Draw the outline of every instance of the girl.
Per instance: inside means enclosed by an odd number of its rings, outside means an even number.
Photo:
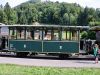
[[[99,48],[97,44],[95,44],[94,50],[95,62],[96,63],[98,63],[99,54],[98,53]]]

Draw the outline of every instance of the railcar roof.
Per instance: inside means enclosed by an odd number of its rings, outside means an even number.
[[[89,30],[96,31],[100,31],[100,26],[92,26],[94,27],[90,27]]]
[[[15,24],[17,25],[0,25],[0,27],[4,27],[2,26],[9,27],[48,27],[61,28],[74,28],[85,29],[89,29],[89,26],[71,26],[59,25],[41,25],[43,24],[39,25],[19,25]]]

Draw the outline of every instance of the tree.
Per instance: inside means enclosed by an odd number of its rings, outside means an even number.
[[[4,9],[0,9],[0,22],[6,24],[7,24],[8,20],[7,22],[7,17],[4,11],[2,10]]]
[[[68,25],[69,23],[69,17],[68,13],[65,13],[63,16],[63,24]]]
[[[87,26],[88,24],[88,10],[90,10],[86,7],[84,10],[84,12],[82,14],[82,20],[83,18],[82,25],[85,26],[83,25]]]
[[[17,23],[24,24],[32,24],[33,22],[37,22],[50,24],[54,24],[69,25],[67,24],[74,25],[79,25],[83,26],[90,25],[99,25],[100,23],[100,9],[96,9],[96,12],[95,9],[86,7],[84,8],[80,7],[80,5],[74,3],[68,4],[70,3],[61,2],[63,3],[55,2],[39,2],[42,0],[29,0],[29,1],[22,4],[14,8],[16,10],[18,19]],[[10,13],[12,13],[11,11]],[[11,18],[13,18],[12,16]],[[13,21],[12,23],[14,23]]]
[[[100,8],[97,8],[96,11],[95,15],[96,13],[95,17],[96,16],[95,20],[96,18],[95,22],[95,25],[100,25]]]
[[[59,24],[60,20],[60,16],[58,11],[57,11],[53,14],[53,18],[54,24]]]
[[[3,7],[2,3],[0,6],[1,10]]]
[[[41,0],[29,0],[30,3],[37,3],[41,2]]]
[[[16,24],[18,20],[17,14],[16,11],[12,10],[12,14],[10,18],[10,24]]]
[[[73,14],[69,14],[70,18],[69,16],[70,20],[68,21],[70,21],[70,25],[76,25],[76,19],[74,15]]]
[[[19,21],[17,21],[21,24],[27,24],[27,20],[25,14],[25,12],[21,11],[20,14]]]
[[[88,35],[89,34],[85,31],[84,30],[81,34],[81,39],[87,39]]]
[[[88,13],[89,9],[87,7],[83,10],[85,11],[80,11],[80,13],[77,20],[78,25],[87,26],[88,24],[88,16],[89,14]]]
[[[28,8],[25,12],[27,21],[28,24],[32,24],[33,20],[33,15],[32,10]]]
[[[9,5],[8,1],[4,7],[4,11],[7,16],[7,24],[15,24],[17,19],[17,17],[16,12],[12,9],[11,8]]]
[[[88,31],[88,35],[87,38],[90,39],[95,40],[96,38],[96,33],[92,31]]]
[[[3,20],[3,13],[4,13],[2,9],[0,9],[0,21],[2,24]]]

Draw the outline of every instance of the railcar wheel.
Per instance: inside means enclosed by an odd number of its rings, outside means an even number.
[[[18,57],[26,57],[28,54],[28,52],[17,52],[16,55]]]
[[[59,57],[61,59],[65,59],[71,56],[68,54],[60,54]]]

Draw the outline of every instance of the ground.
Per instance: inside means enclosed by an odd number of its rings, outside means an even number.
[[[87,59],[86,56],[81,56],[73,57],[66,59],[62,60],[56,57],[44,56],[43,55],[32,57],[21,58],[17,58],[14,56],[9,56],[1,55],[0,58],[0,63],[3,64],[14,64],[21,65],[32,66],[36,66],[51,67],[73,67],[77,68],[81,67],[86,68],[84,67],[95,68],[93,67],[98,68],[100,68],[100,62],[97,64],[95,64],[94,57],[92,56],[87,56]]]

